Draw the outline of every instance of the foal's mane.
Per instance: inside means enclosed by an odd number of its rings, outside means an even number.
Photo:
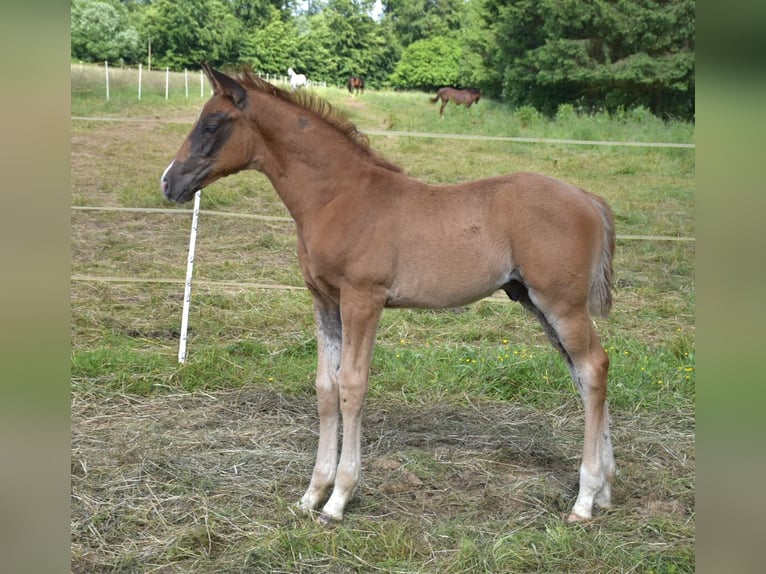
[[[257,76],[248,68],[244,68],[237,79],[244,87],[274,96],[279,99],[296,105],[304,109],[341,133],[377,165],[386,169],[397,172],[402,172],[401,168],[387,161],[370,147],[368,138],[349,120],[344,112],[334,107],[328,102],[316,94],[306,90],[290,91],[279,88]]]

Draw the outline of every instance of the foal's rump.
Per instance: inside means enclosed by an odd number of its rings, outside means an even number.
[[[591,314],[605,317],[611,306],[612,263],[615,241],[612,212],[603,199],[573,185],[544,175],[532,173],[517,173],[499,179],[503,182],[493,210],[493,217],[506,219],[504,225],[510,242],[513,265],[525,286],[535,293],[542,294],[562,307],[567,305],[578,306],[585,302]]]

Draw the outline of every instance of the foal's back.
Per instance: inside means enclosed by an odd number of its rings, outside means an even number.
[[[566,281],[576,265],[588,270],[601,251],[603,220],[595,196],[570,184],[536,173],[518,173],[453,185],[433,186],[392,171],[382,176],[366,200],[366,212],[357,212],[352,205],[337,207],[349,214],[353,213],[350,234],[362,239],[352,247],[357,261],[367,261],[371,267],[364,272],[375,273],[383,283],[386,276],[392,277],[388,307],[446,307],[462,305],[489,295],[506,284],[514,273],[521,274],[533,286]],[[580,295],[587,298],[587,280],[586,276]]]

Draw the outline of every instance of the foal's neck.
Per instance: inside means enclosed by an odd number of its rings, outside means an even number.
[[[344,189],[343,181],[358,180],[362,172],[373,166],[373,161],[360,150],[357,145],[337,128],[315,113],[297,105],[258,93],[259,100],[254,103],[256,129],[260,132],[266,152],[261,170],[269,179],[293,217],[299,225]]]

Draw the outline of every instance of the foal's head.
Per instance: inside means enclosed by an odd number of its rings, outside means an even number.
[[[190,200],[196,191],[225,176],[249,167],[258,168],[258,149],[257,134],[245,129],[249,99],[247,90],[235,80],[203,63],[203,68],[213,87],[213,96],[204,106],[197,121],[176,155],[161,177],[161,189],[166,198],[181,203]]]
[[[277,88],[246,71],[236,80],[206,65],[202,66],[213,87],[213,97],[205,104],[197,121],[176,155],[161,177],[161,189],[166,198],[180,203],[190,200],[196,191],[227,175],[249,168],[267,172],[269,166],[287,170],[291,159],[301,160],[300,153],[285,158],[286,152],[275,145],[277,140],[295,140],[295,125],[299,126],[300,136],[299,140],[316,152],[320,148],[348,161],[371,164],[391,171],[400,172],[400,168],[388,162],[370,148],[366,137],[338,111],[324,100],[309,93],[290,92]],[[307,130],[307,126],[317,127],[317,131]],[[280,109],[288,114],[289,120],[282,115]]]

